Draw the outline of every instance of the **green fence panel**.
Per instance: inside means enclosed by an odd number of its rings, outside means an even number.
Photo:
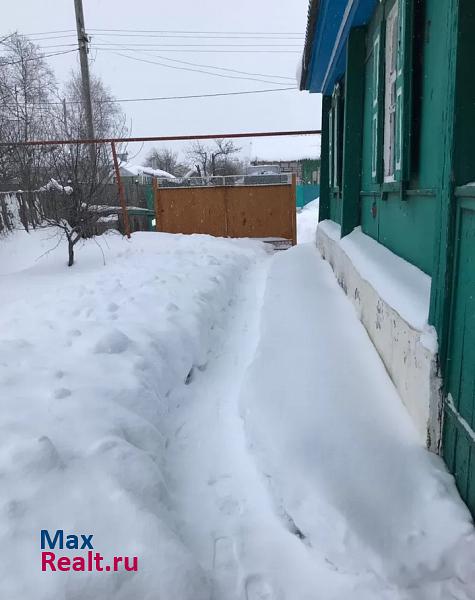
[[[320,185],[316,184],[298,184],[296,191],[296,204],[297,208],[301,208],[312,201],[319,197],[320,193]]]
[[[153,192],[152,185],[148,184],[144,186],[145,188],[145,193],[147,208],[152,211],[155,211]],[[149,226],[149,231],[154,231],[155,229],[153,224],[154,216],[149,216],[148,222]]]

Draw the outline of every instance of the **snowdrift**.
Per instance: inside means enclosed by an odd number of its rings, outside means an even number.
[[[167,472],[163,458],[167,442],[165,423],[174,389],[184,386],[192,369],[205,364],[215,330],[221,327],[234,289],[241,275],[263,250],[258,243],[219,240],[204,236],[175,236],[153,233],[135,233],[130,242],[115,234],[99,237],[100,247],[91,240],[78,250],[77,265],[70,269],[65,266],[66,249],[46,230],[31,233],[17,232],[0,244],[0,395],[2,399],[0,465],[2,484],[0,523],[1,542],[5,550],[0,566],[0,597],[10,600],[52,600],[90,598],[119,600],[169,598],[196,600],[209,598],[210,588],[206,575],[180,540],[167,482],[173,474]],[[42,573],[40,569],[40,529],[94,533],[95,549],[107,558],[115,555],[138,556],[138,573]]]

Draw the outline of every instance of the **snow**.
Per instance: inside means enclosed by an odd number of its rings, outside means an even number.
[[[2,547],[8,548],[0,566],[0,597],[10,600],[76,598],[84,593],[102,600],[140,598],[197,600],[208,598],[210,585],[205,571],[180,538],[170,485],[174,473],[167,472],[168,414],[175,406],[174,390],[182,391],[191,368],[206,365],[214,333],[220,331],[242,273],[261,255],[267,255],[258,242],[217,240],[204,236],[176,236],[152,233],[135,233],[130,243],[116,234],[97,238],[107,259],[104,267],[101,249],[92,241],[77,250],[77,263],[71,270],[65,266],[67,255],[63,242],[54,250],[57,241],[48,230],[15,233],[0,244],[0,264],[4,273],[0,279],[0,395],[2,399],[0,469],[2,480],[0,527]],[[139,571],[134,574],[40,573],[39,529],[94,533],[95,549],[107,557],[122,555],[139,556]]]
[[[361,276],[370,283],[382,298],[405,320],[414,328],[421,331],[426,330],[427,345],[434,344],[435,340],[429,340],[431,333],[427,325],[430,301],[431,278],[419,269],[395,254],[381,244],[363,233],[359,226],[351,233],[340,240],[339,235],[340,227],[331,221],[324,221],[318,226],[333,239],[338,241],[340,246],[350,259]]]
[[[303,62],[303,58],[299,57],[296,67],[296,83],[299,90],[302,82]]]
[[[66,193],[67,195],[71,195],[73,192],[73,188],[70,186],[64,186],[59,183],[55,178],[51,178],[46,185],[40,187],[38,191],[41,192],[52,190],[54,190]]]
[[[135,165],[131,163],[125,162],[120,165],[121,170],[127,171],[127,174],[134,176],[138,176],[143,174],[158,177],[160,178],[175,179],[174,175],[163,170],[158,169],[154,169],[150,167],[139,165]],[[125,175],[125,173],[122,174]]]
[[[290,589],[281,565],[277,565],[271,577],[284,598],[420,599],[475,598],[475,574],[473,570],[475,538],[469,513],[458,497],[452,476],[448,474],[441,460],[424,449],[378,355],[328,265],[312,244],[303,244],[276,256],[271,267],[264,296],[259,343],[241,398],[242,411],[248,431],[250,448],[256,456],[277,512],[312,558],[318,583],[314,583],[309,572],[294,592]]]
[[[88,597],[104,600],[316,600],[435,600],[475,598],[473,564],[475,537],[470,517],[440,459],[426,452],[354,310],[314,245],[311,232],[319,204],[314,203],[298,215],[299,232],[307,231],[310,242],[272,255],[261,242],[151,233],[134,233],[130,242],[116,234],[106,234],[77,248],[77,264],[68,270],[66,249],[51,231],[17,232],[0,241],[0,395],[2,399],[0,465],[0,537],[6,552],[0,566],[0,597],[10,600],[69,600]],[[94,534],[95,549],[108,558],[117,555],[139,556],[137,573],[41,573],[39,531],[60,529],[70,532]]]
[[[339,224],[331,220],[324,220],[319,223],[318,227],[331,239],[335,241],[339,241],[341,237],[341,228]]]
[[[6,215],[4,215],[2,210],[0,210],[0,229],[2,230],[2,234],[7,234],[10,228],[14,229],[21,226],[20,211],[19,202],[15,192],[8,192],[4,193],[0,193],[0,197],[5,208]]]
[[[97,219],[98,224],[99,223],[103,223],[116,222],[118,221],[118,215],[116,214],[113,214],[109,215],[103,216]]]
[[[316,232],[318,223],[319,203],[319,197],[305,206],[299,211],[297,211],[297,240],[298,244],[307,243],[311,243],[316,244]]]
[[[280,161],[290,161],[306,159],[316,159],[320,157],[320,141],[319,136],[309,135],[305,136],[287,136],[285,139],[285,144],[282,145],[271,138],[253,138],[250,144],[249,157],[251,161],[256,160],[265,161],[269,163]],[[242,151],[246,154],[246,148]]]

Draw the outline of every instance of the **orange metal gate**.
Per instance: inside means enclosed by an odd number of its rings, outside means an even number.
[[[161,232],[190,234],[195,233],[208,234],[220,237],[228,237],[271,238],[288,240],[296,244],[296,183],[295,175],[292,179],[285,177],[284,183],[250,184],[237,182],[235,177],[230,185],[225,180],[229,178],[216,178],[212,185],[180,186],[166,187],[155,182],[154,187],[156,222],[156,229]],[[221,186],[219,180],[223,180]]]

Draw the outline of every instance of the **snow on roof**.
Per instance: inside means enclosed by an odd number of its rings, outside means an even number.
[[[306,136],[290,136],[285,138],[285,141],[275,138],[257,138],[252,140],[251,156],[251,160],[255,160],[271,162],[300,160],[307,159],[315,159],[320,157],[320,136],[312,135]]]
[[[160,178],[175,179],[174,175],[165,171],[158,169],[154,169],[150,167],[139,165],[135,165],[125,162],[120,165],[121,172],[123,176],[138,176],[143,174]]]

